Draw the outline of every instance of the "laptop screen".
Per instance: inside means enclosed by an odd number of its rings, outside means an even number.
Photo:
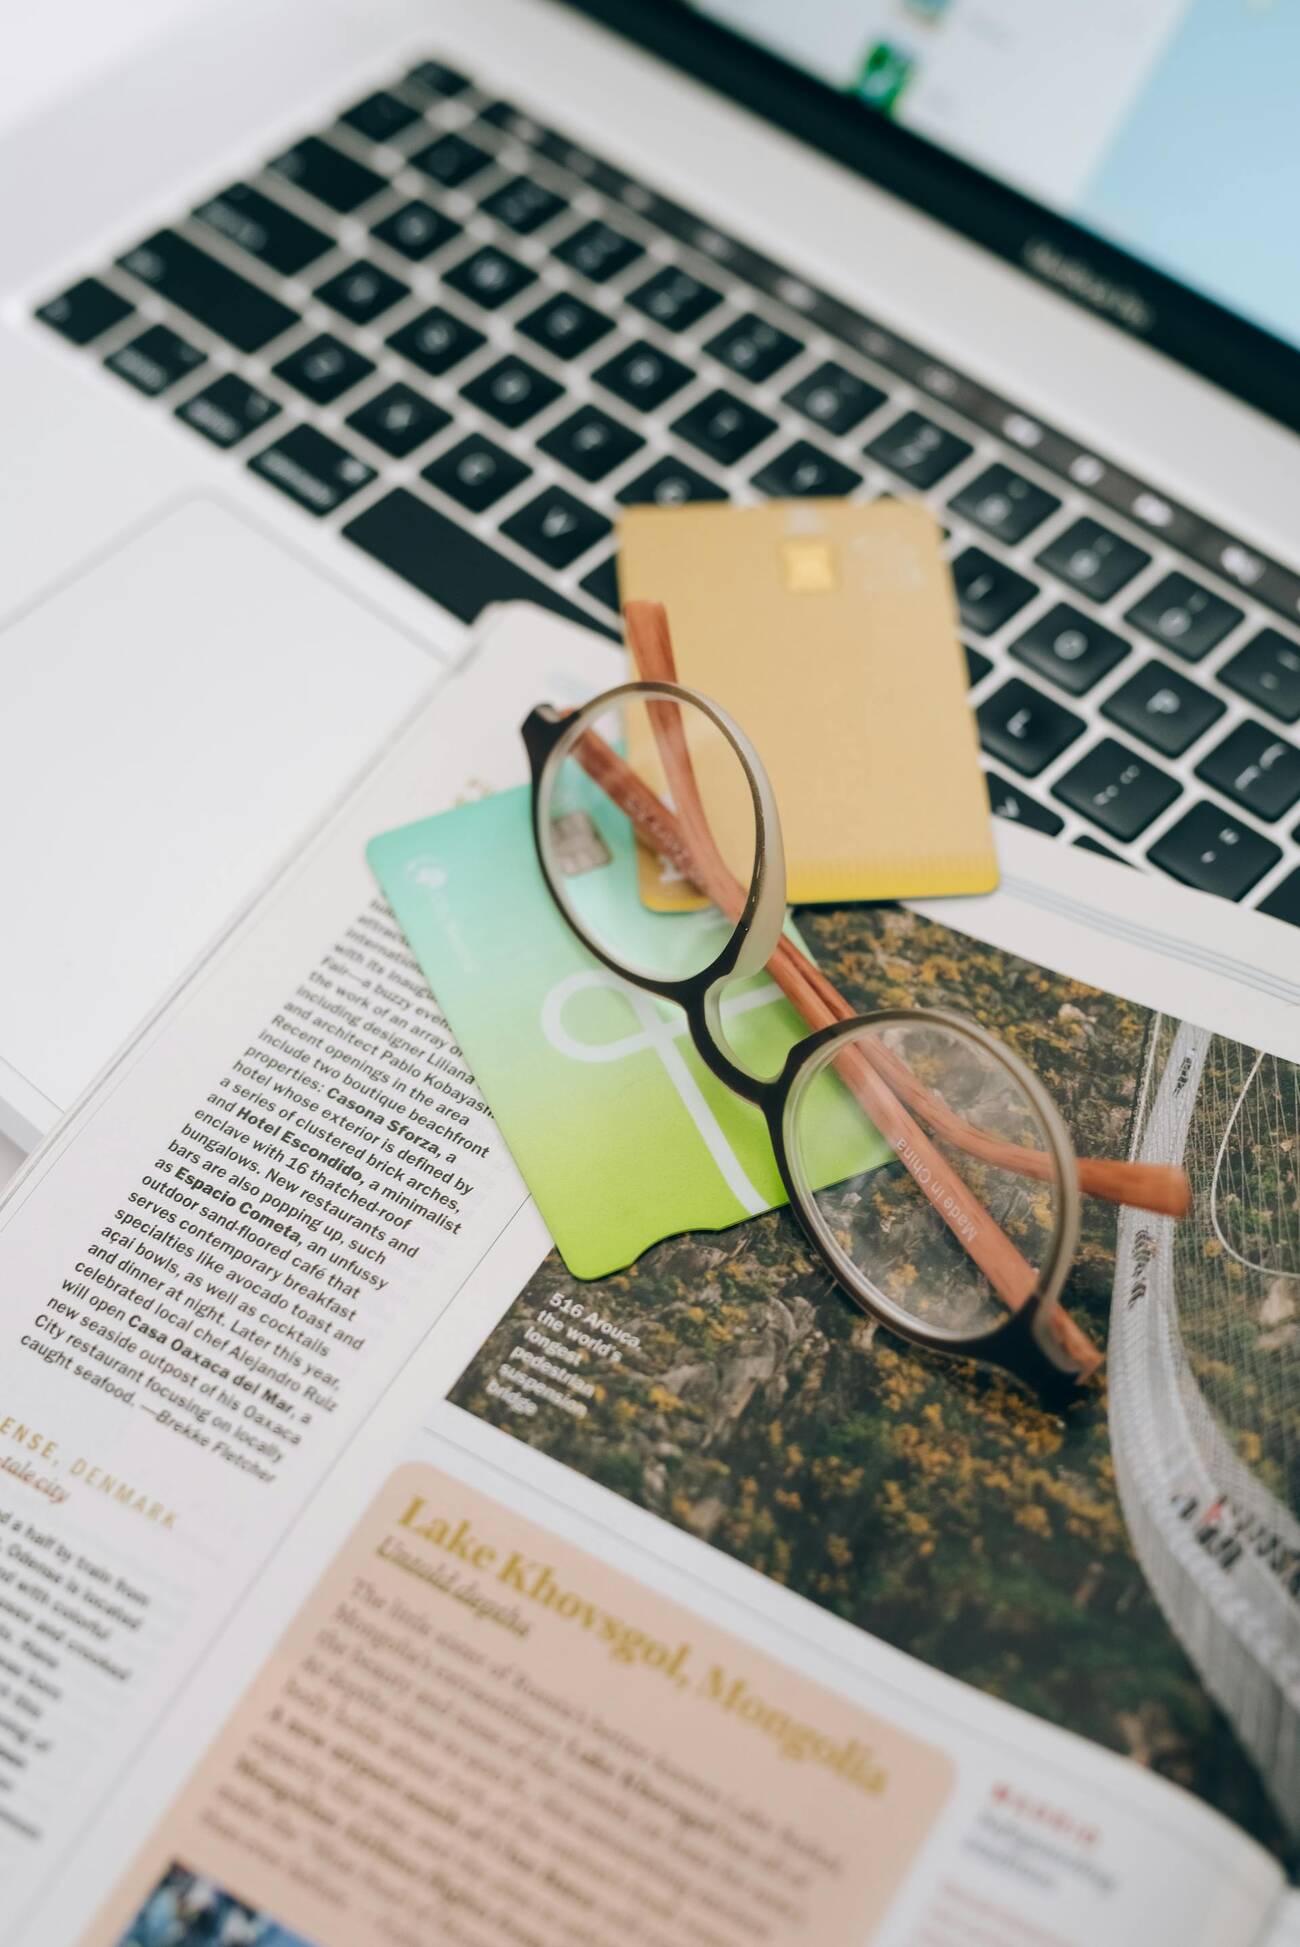
[[[1296,136],[1296,88],[1300,73],[1300,6],[1289,0],[939,0],[706,0],[701,10],[870,109],[955,155],[1294,345],[1300,344],[1300,255],[1289,245],[1300,196],[1300,143]]]
[[[1300,66],[1300,0],[568,0],[804,141],[958,230],[1084,306],[1300,430],[1300,253],[1292,246],[1300,181],[1295,95]]]

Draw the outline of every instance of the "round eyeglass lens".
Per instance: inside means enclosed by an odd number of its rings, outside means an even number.
[[[851,1291],[912,1335],[940,1342],[976,1338],[1003,1324],[1037,1290],[1053,1305],[1068,1264],[1074,1206],[1063,1182],[1073,1160],[1058,1116],[1037,1085],[1011,1053],[977,1029],[918,1011],[853,1025],[810,1056],[792,1086],[785,1114],[786,1151],[804,1213]],[[1040,1332],[1050,1318],[1039,1311]]]
[[[573,926],[597,951],[628,973],[659,981],[685,979],[709,967],[727,944],[744,907],[757,865],[757,821],[749,772],[729,737],[701,705],[658,689],[606,699],[580,713],[548,761],[539,792],[537,817],[551,887]]]

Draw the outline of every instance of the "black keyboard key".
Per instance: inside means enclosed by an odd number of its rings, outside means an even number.
[[[580,408],[545,435],[538,443],[539,449],[559,461],[586,481],[593,482],[601,480],[645,444],[642,438],[595,406],[588,405]]]
[[[741,317],[706,343],[705,350],[740,376],[755,383],[763,383],[804,348],[801,341],[752,313]]]
[[[968,674],[968,687],[972,688],[980,682],[993,666],[991,659],[968,644],[962,643]]]
[[[471,512],[481,513],[529,477],[530,468],[512,454],[497,446],[483,435],[473,434],[457,444],[423,470],[422,476]]]
[[[408,83],[423,93],[436,97],[455,98],[469,89],[471,84],[468,78],[461,72],[439,61],[430,59],[420,62],[408,72],[406,79]]]
[[[1181,755],[1224,711],[1224,703],[1168,666],[1153,659],[1143,665],[1103,702],[1102,713],[1166,756]]]
[[[583,225],[554,247],[553,253],[556,258],[594,282],[602,283],[615,276],[644,255],[643,247],[621,232],[598,219]]]
[[[439,307],[433,307],[410,322],[388,338],[387,344],[433,377],[442,375],[486,342],[484,334],[466,323],[453,313]]]
[[[342,122],[373,143],[384,143],[420,119],[418,111],[387,90],[379,90],[360,100],[339,118]]]
[[[726,500],[727,494],[722,487],[683,461],[666,455],[623,488],[616,497],[621,504],[632,505],[644,504],[677,505],[693,502]]]
[[[590,614],[554,592],[547,582],[527,572],[448,517],[404,489],[397,489],[373,504],[341,530],[355,545],[466,623],[473,622],[490,602],[526,600],[598,630]]]
[[[1100,741],[1052,787],[1053,794],[1075,810],[1088,817],[1119,841],[1129,841],[1147,827],[1179,794],[1180,786],[1162,769],[1115,740],[1107,738]]]
[[[994,815],[1053,836],[1063,829],[1064,820],[1036,799],[1029,796],[1018,787],[992,770],[987,770],[986,778],[990,807]]]
[[[1266,628],[1249,642],[1219,669],[1219,680],[1289,725],[1300,719],[1300,643],[1277,630]]]
[[[1096,602],[1106,602],[1133,578],[1151,559],[1149,554],[1089,518],[1080,518],[1050,543],[1036,559],[1063,580]]]
[[[508,302],[536,279],[536,273],[492,245],[481,248],[445,272],[443,281],[486,309],[494,310]]]
[[[416,199],[408,202],[372,227],[371,234],[399,254],[413,262],[422,262],[439,249],[462,233],[461,225],[423,201]]]
[[[972,452],[971,444],[913,410],[905,414],[882,432],[866,448],[867,453],[918,489],[927,491]]]
[[[396,458],[404,458],[450,423],[450,414],[404,383],[395,383],[373,397],[350,415],[347,422],[383,451]]]
[[[721,300],[719,292],[683,270],[669,266],[657,272],[628,295],[628,302],[651,318],[664,329],[673,331],[687,329],[714,308]]]
[[[970,546],[951,565],[963,625],[981,636],[996,631],[1037,593],[1036,585],[1024,575],[978,548]]]
[[[1130,645],[1124,638],[1068,604],[1058,603],[1046,612],[1011,646],[1010,655],[1040,672],[1070,694],[1083,694],[1130,653]]]
[[[194,212],[196,218],[278,273],[293,277],[334,247],[334,239],[247,183],[237,182],[218,195],[199,205]]]
[[[370,263],[358,262],[350,265],[316,288],[315,297],[354,324],[367,325],[409,294],[409,286]]]
[[[982,704],[976,713],[983,748],[1024,775],[1036,775],[1085,729],[1083,719],[1017,678],[1012,678]]]
[[[1132,863],[1086,832],[1075,837],[1071,842],[1076,847],[1128,867]]]
[[[489,102],[480,110],[480,119],[494,128],[507,130],[513,133],[519,121],[529,122],[529,118],[511,102],[500,97]]]
[[[799,441],[771,461],[754,477],[753,485],[766,494],[783,497],[815,496],[820,497],[843,497],[862,482],[861,474],[806,441]]]
[[[684,386],[693,376],[690,368],[646,341],[635,341],[592,373],[594,381],[637,410],[651,412]]]
[[[714,390],[673,423],[673,431],[724,467],[733,466],[775,429],[777,422],[765,413],[721,390]]]
[[[1126,619],[1148,636],[1169,647],[1188,661],[1199,661],[1243,619],[1243,610],[1206,590],[1181,573],[1169,573],[1151,589],[1127,612]]]
[[[375,369],[373,362],[329,334],[320,334],[277,363],[273,368],[275,375],[316,404],[329,404]]]
[[[233,373],[226,373],[176,408],[176,416],[221,449],[232,447],[279,413],[280,407],[265,394]]]
[[[318,137],[309,136],[270,162],[269,168],[337,213],[349,215],[387,186],[385,178]]]
[[[249,460],[250,469],[271,482],[309,511],[320,516],[330,512],[376,478],[375,471],[311,426],[300,424]]]
[[[486,168],[492,159],[488,152],[458,133],[448,132],[409,157],[410,164],[444,188],[458,188]]]
[[[554,570],[566,567],[612,531],[610,521],[562,489],[552,486],[502,524],[502,532]]]
[[[254,353],[299,321],[293,311],[286,305],[172,231],[162,229],[120,260],[124,269],[244,353]]]
[[[155,397],[204,363],[204,354],[166,326],[155,325],[108,356],[104,362],[107,368],[147,395]]]
[[[1258,910],[1287,923],[1300,927],[1300,868],[1297,868],[1276,886],[1259,903]]]
[[[553,297],[518,321],[517,330],[562,359],[579,356],[613,329],[612,322],[605,314],[578,298],[568,294],[561,294]]]
[[[515,355],[507,355],[478,375],[462,389],[462,396],[504,425],[515,429],[562,395],[562,387]]]
[[[563,197],[524,176],[518,176],[502,185],[482,201],[483,211],[519,235],[530,235],[567,210],[568,205]]]
[[[1007,545],[1017,545],[1061,505],[1059,498],[1003,465],[995,463],[965,486],[948,504],[953,511],[959,513]]]
[[[135,307],[98,279],[87,277],[37,308],[35,316],[78,346],[85,346],[130,315]]]
[[[1300,748],[1260,724],[1248,719],[1234,728],[1196,767],[1196,774],[1265,822],[1274,822],[1290,810],[1300,796]]]
[[[579,582],[579,586],[596,600],[617,615],[621,612],[617,570],[617,557],[611,554]]]
[[[835,363],[827,360],[784,395],[785,402],[833,435],[844,435],[885,402],[887,395],[880,389]]]
[[[1239,900],[1281,857],[1280,847],[1208,801],[1199,801],[1159,838],[1146,854],[1148,859],[1172,876],[1193,887],[1232,900]]]

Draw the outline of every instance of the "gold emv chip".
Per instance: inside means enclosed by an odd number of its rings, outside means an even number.
[[[825,539],[804,538],[783,540],[781,549],[786,589],[794,593],[812,593],[829,592],[836,587],[835,557],[832,543]]]

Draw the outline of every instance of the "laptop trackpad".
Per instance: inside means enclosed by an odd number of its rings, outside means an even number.
[[[151,526],[87,566],[0,632],[0,896],[5,948],[0,958],[0,1059],[63,1110],[267,873],[304,834],[432,681],[437,667],[408,637],[228,506],[201,498],[169,509]]]

